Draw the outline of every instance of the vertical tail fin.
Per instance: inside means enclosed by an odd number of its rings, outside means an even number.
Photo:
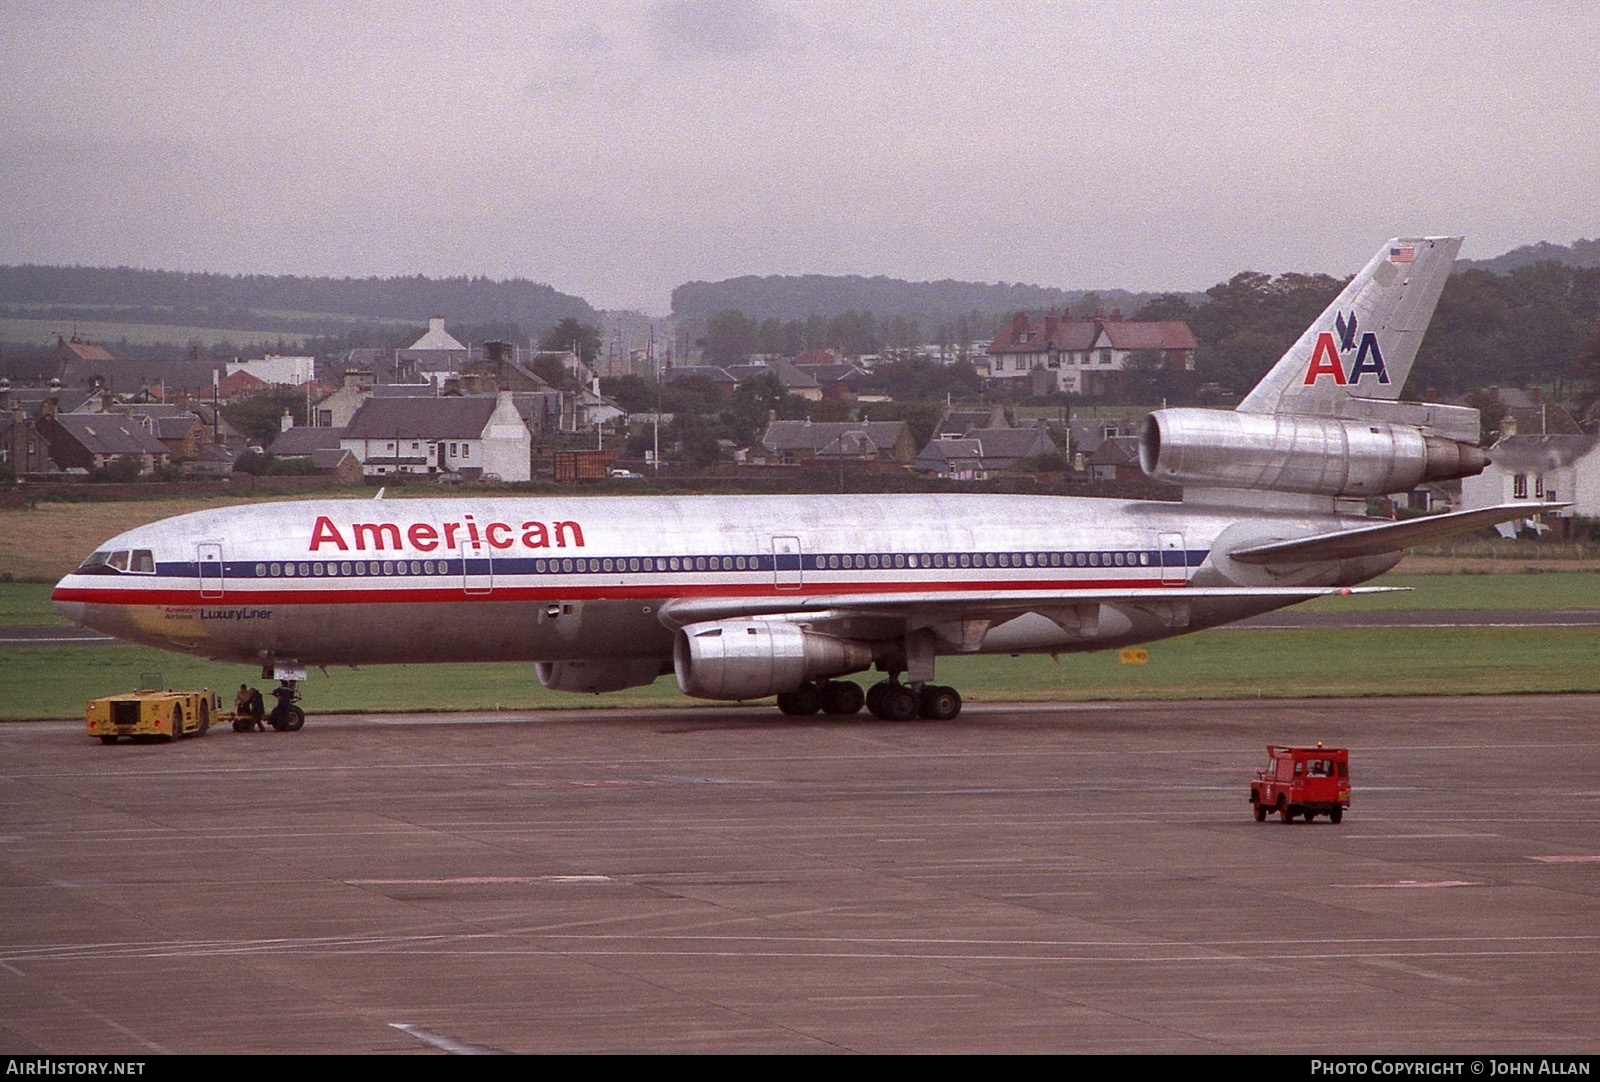
[[[1405,383],[1422,339],[1461,243],[1461,237],[1393,238],[1381,249],[1238,406],[1241,413],[1339,414],[1339,399],[1354,398],[1397,400]]]

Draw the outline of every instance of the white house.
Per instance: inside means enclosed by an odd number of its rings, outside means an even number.
[[[267,384],[298,387],[315,379],[315,357],[306,356],[267,355],[263,359],[226,363],[226,375],[230,376],[243,371]]]
[[[532,436],[508,391],[494,397],[422,397],[370,398],[357,410],[339,443],[362,463],[365,476],[381,476],[399,472],[421,474],[457,472],[470,477],[496,477],[507,482],[530,480]]]
[[[1522,501],[1571,503],[1571,507],[1543,516],[1545,523],[1563,529],[1573,516],[1600,518],[1600,435],[1532,435],[1506,437],[1493,445],[1487,452],[1492,462],[1480,475],[1462,479],[1462,510],[1469,510]]]

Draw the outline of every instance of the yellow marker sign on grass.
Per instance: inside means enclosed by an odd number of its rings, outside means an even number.
[[[1149,656],[1147,649],[1140,647],[1128,647],[1122,649],[1119,654],[1119,659],[1122,664],[1144,664],[1148,662]]]

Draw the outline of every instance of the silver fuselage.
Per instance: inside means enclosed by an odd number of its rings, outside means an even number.
[[[104,543],[101,551],[151,553],[146,569],[68,574],[53,592],[56,606],[76,622],[126,640],[217,659],[313,665],[672,657],[674,604],[749,600],[752,604],[909,594],[947,601],[953,613],[994,594],[1134,591],[1127,604],[1107,605],[1092,627],[1072,627],[1025,610],[995,621],[959,652],[1009,653],[1103,649],[1178,634],[1264,612],[1289,602],[1274,597],[1205,597],[1183,606],[1138,604],[1137,592],[1200,586],[1353,585],[1392,567],[1399,554],[1267,572],[1229,563],[1225,550],[1256,540],[1338,529],[1352,520],[1330,514],[1195,507],[1186,504],[1065,497],[856,495],[757,497],[484,498],[294,501],[201,511],[135,529]]]

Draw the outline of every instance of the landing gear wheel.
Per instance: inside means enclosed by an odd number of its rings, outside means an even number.
[[[882,694],[891,685],[885,680],[869,687],[865,694],[865,702],[868,710],[876,717],[883,718],[882,707]]]
[[[816,714],[823,706],[823,695],[816,685],[808,683],[791,692],[781,693],[777,696],[778,705],[781,712],[791,716],[807,716]]]
[[[879,696],[879,710],[874,713],[883,720],[898,721],[908,721],[917,717],[920,705],[917,693],[912,689],[903,685],[889,684]]]
[[[1290,806],[1284,798],[1280,797],[1277,807],[1281,822],[1286,823],[1290,823],[1294,820],[1294,815],[1291,810]]]
[[[919,705],[919,713],[922,717],[935,720],[950,720],[959,715],[962,707],[962,700],[958,692],[952,687],[928,685],[922,689]]]
[[[303,727],[305,720],[305,715],[302,709],[292,704],[284,704],[273,711],[270,721],[273,728],[278,731],[298,731]]]
[[[823,688],[821,698],[821,708],[824,713],[837,716],[848,716],[858,713],[866,701],[866,695],[857,683],[850,681],[828,681]]]

